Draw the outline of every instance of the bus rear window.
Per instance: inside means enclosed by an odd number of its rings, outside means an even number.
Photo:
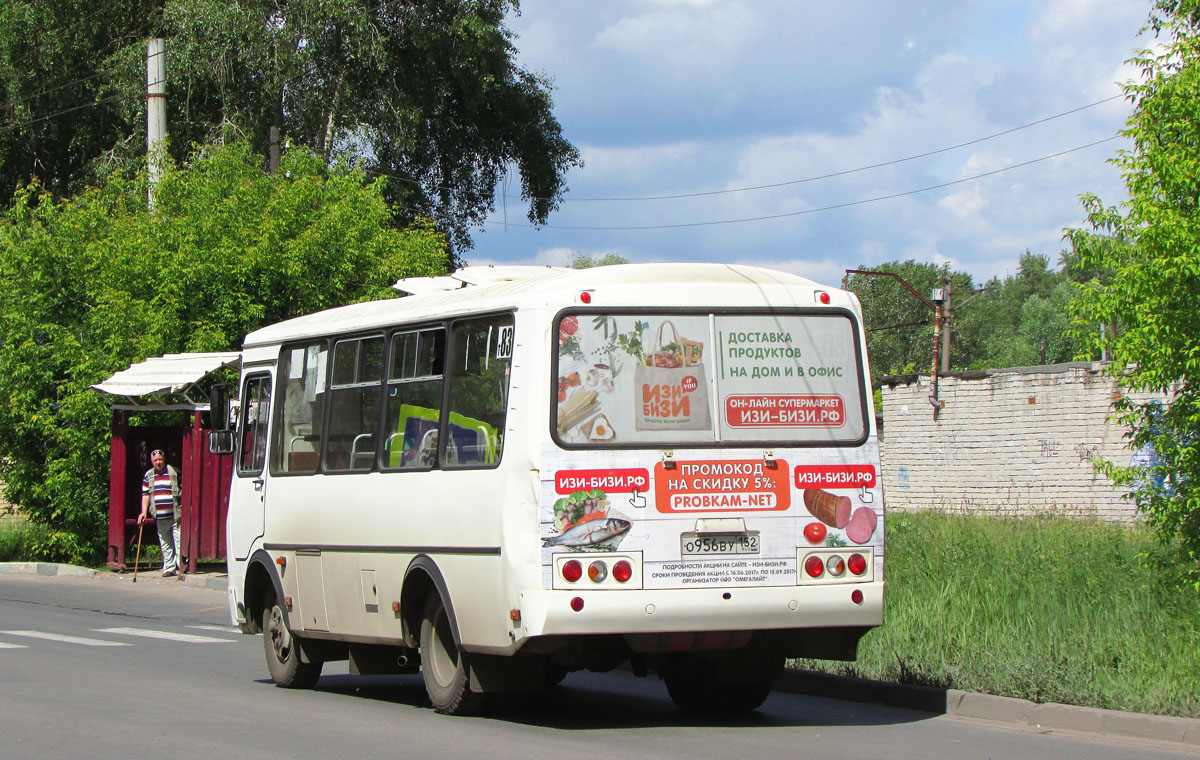
[[[783,445],[852,445],[864,441],[868,432],[860,346],[854,321],[846,312],[753,314],[663,313],[566,313],[559,316],[553,431],[557,440],[565,446],[641,446],[728,443]]]

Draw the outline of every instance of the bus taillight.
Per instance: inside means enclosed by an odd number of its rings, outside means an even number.
[[[867,562],[864,556],[860,554],[852,554],[848,560],[848,568],[852,575],[859,576],[863,575],[867,569]]]
[[[632,566],[627,560],[619,560],[614,566],[612,571],[614,579],[621,583],[628,582],[631,578],[633,573]]]
[[[573,583],[578,581],[582,576],[582,564],[577,560],[569,560],[563,564],[561,570],[563,578],[569,582]]]
[[[820,556],[812,555],[807,558],[804,563],[805,572],[812,578],[820,578],[824,571],[824,563]]]
[[[604,582],[608,575],[607,565],[601,561],[593,561],[588,568],[588,575],[590,580],[596,583]]]

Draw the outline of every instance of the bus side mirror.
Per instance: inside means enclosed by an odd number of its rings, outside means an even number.
[[[229,414],[231,385],[227,384],[215,384],[210,388],[208,393],[210,404],[210,418],[213,431],[226,431],[230,430]]]
[[[214,430],[209,432],[208,447],[210,454],[219,455],[223,455],[232,454],[234,450],[234,434],[232,430]]]
[[[234,433],[230,428],[229,414],[231,385],[227,384],[216,384],[209,389],[211,431],[209,435],[208,444],[209,453],[217,455],[233,454],[235,443]]]

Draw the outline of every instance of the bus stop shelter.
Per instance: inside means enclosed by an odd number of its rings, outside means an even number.
[[[209,410],[208,400],[199,388],[202,381],[212,373],[226,367],[238,368],[241,355],[236,352],[171,354],[137,363],[91,388],[109,397],[112,410],[111,460],[109,502],[108,567],[119,570],[126,570],[126,554],[137,541],[141,530],[143,542],[158,543],[153,525],[139,529],[137,518],[141,510],[141,482],[150,465],[150,451],[163,449],[167,462],[179,471],[181,491],[181,553],[188,572],[194,572],[200,559],[225,559],[224,527],[233,462],[232,457],[212,455],[208,451],[209,430],[201,427],[201,413]],[[191,426],[130,426],[129,419],[134,412],[172,411],[191,412]]]

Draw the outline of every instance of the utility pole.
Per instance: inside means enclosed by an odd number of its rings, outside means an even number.
[[[951,326],[952,302],[951,277],[948,271],[944,279],[944,291],[945,299],[943,307],[942,332],[942,342],[940,362],[940,370],[942,374],[949,374],[950,370]]]
[[[146,65],[147,69],[147,143],[148,165],[148,202],[150,210],[154,209],[154,193],[162,172],[166,149],[166,127],[165,44],[163,38],[153,38],[148,41]]]
[[[849,277],[853,274],[888,277],[895,279],[935,314],[934,329],[930,403],[933,407],[933,417],[936,422],[940,411],[946,405],[938,397],[939,374],[942,362],[939,358],[939,350],[942,344],[943,306],[947,292],[940,288],[934,289],[931,300],[927,300],[899,275],[894,273],[869,270],[845,270],[843,281],[843,289],[848,288]]]

